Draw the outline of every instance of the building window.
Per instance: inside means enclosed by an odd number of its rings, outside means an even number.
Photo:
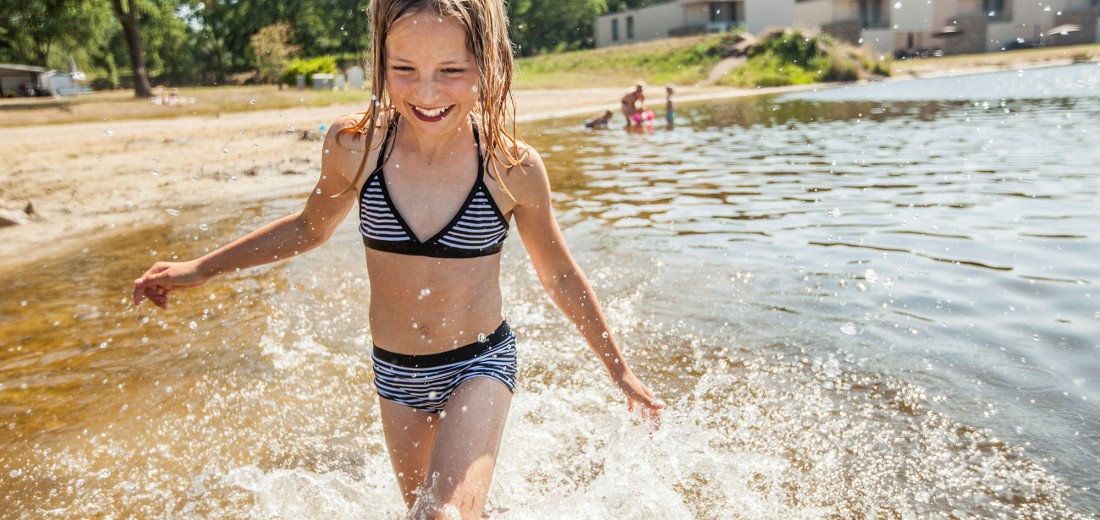
[[[889,14],[889,8],[883,0],[858,0],[859,18],[864,29],[878,29],[890,27]]]
[[[619,39],[619,28],[618,19],[613,19],[611,22],[611,26],[612,40],[617,42]]]
[[[711,2],[709,10],[710,18],[711,23],[736,22],[734,2]]]
[[[626,39],[635,39],[634,26],[634,20],[633,16],[626,16]]]
[[[1007,21],[1011,20],[1011,12],[1009,8],[1009,0],[982,0],[982,4],[983,12],[988,16],[990,21]]]

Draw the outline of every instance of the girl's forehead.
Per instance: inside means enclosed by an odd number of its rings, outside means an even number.
[[[460,33],[465,36],[465,29],[459,21],[451,17],[442,15],[430,10],[423,10],[405,14],[392,22],[386,31],[391,38],[395,33],[410,31],[414,32],[419,31],[428,32],[443,31]]]
[[[390,26],[386,39],[386,54],[401,53],[418,53],[429,51],[434,53],[453,54],[466,56],[466,29],[460,22],[450,17],[445,17],[431,11],[422,11],[402,16]]]

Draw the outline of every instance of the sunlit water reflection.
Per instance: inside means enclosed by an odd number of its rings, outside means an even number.
[[[1100,66],[1083,66],[877,85],[682,107],[678,129],[642,135],[584,131],[576,121],[549,122],[525,130],[552,170],[558,214],[575,254],[593,281],[638,370],[671,405],[664,428],[652,437],[632,422],[586,348],[540,290],[517,239],[505,251],[506,313],[521,338],[521,378],[490,500],[501,518],[1089,517],[1098,513],[1100,331],[1098,237]],[[155,229],[124,233],[94,248],[8,278],[0,312],[0,428],[0,509],[37,517],[127,516],[337,518],[397,518],[402,509],[382,443],[370,370],[362,247],[350,220],[329,245],[292,262],[237,274],[187,293],[171,312],[128,308],[125,285],[151,260],[192,256],[298,207],[300,199],[277,198],[245,209],[193,207]]]

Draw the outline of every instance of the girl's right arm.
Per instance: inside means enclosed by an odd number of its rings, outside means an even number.
[[[356,200],[357,190],[351,189],[337,196],[351,181],[349,166],[357,156],[347,153],[351,147],[361,148],[364,154],[367,148],[354,141],[346,133],[337,140],[340,129],[344,127],[343,117],[331,126],[323,147],[332,152],[323,156],[320,179],[302,211],[281,218],[200,258],[183,262],[157,262],[134,282],[134,304],[139,306],[145,297],[161,308],[167,308],[169,295],[174,289],[198,286],[217,275],[284,259],[305,252],[325,242],[343,220]]]

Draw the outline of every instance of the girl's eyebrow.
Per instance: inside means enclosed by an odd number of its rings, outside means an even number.
[[[457,59],[451,59],[443,60],[437,64],[444,65],[465,65],[470,63],[471,61],[467,59],[463,58]],[[397,62],[414,63],[414,60],[409,59],[391,55],[388,60],[392,62]]]

